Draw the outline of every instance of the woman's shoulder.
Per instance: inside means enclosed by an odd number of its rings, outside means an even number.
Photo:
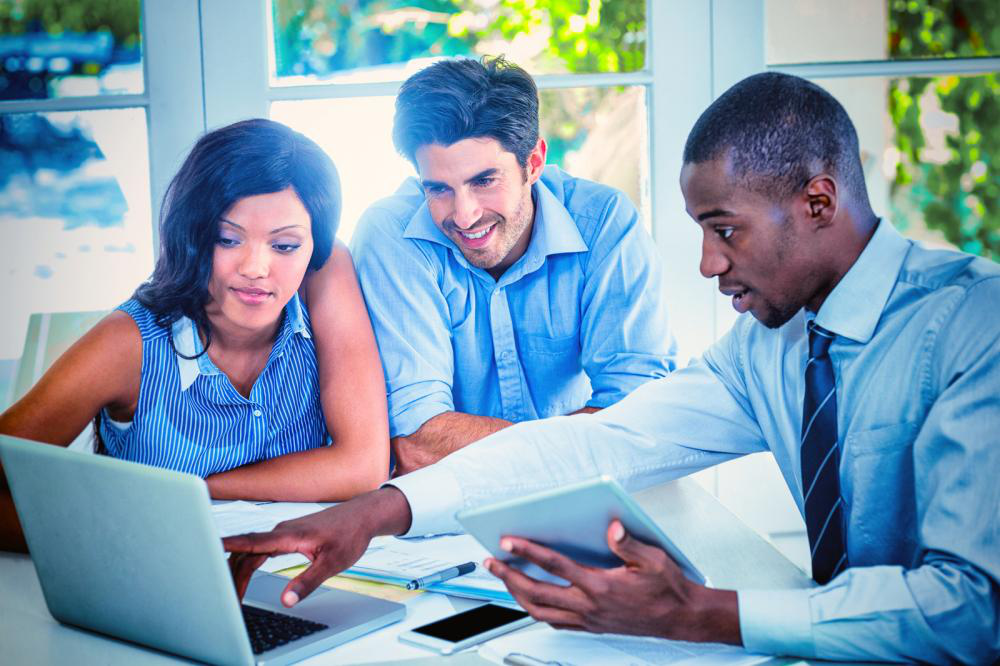
[[[118,306],[113,314],[117,314],[120,319],[126,322],[130,320],[138,330],[142,340],[146,342],[161,338],[166,339],[170,332],[170,328],[160,324],[158,316],[136,299],[132,298]]]

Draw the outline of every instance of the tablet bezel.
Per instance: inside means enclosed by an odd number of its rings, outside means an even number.
[[[660,548],[670,555],[690,580],[706,585],[707,579],[614,479],[605,475],[596,478],[484,506],[459,511],[456,515],[458,522],[496,558],[518,566],[534,577],[552,579],[539,568],[500,549],[499,542],[502,536],[522,537],[553,549],[585,565],[607,568],[619,566],[623,563],[608,547],[606,533],[612,519],[619,519],[629,534],[646,543]]]

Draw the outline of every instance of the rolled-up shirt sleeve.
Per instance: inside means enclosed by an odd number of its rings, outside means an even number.
[[[409,436],[435,415],[454,410],[452,387],[454,363],[447,305],[439,288],[426,250],[404,237],[401,225],[390,213],[376,205],[368,210],[362,218],[352,241],[352,252],[379,349],[386,380],[391,437]]]
[[[622,193],[615,193],[608,201],[602,213],[604,219],[595,238],[587,240],[591,251],[586,256],[586,280],[581,299],[581,361],[593,388],[586,406],[604,408],[617,402],[646,381],[664,376],[675,368],[676,344],[670,332],[660,261],[652,240],[643,227],[635,207]]]

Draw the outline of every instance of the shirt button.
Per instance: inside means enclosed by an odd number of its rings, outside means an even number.
[[[262,416],[262,412],[260,409],[256,409],[253,411],[253,415],[256,417],[260,417]]]
[[[500,358],[503,362],[509,361],[512,355],[512,353],[508,350],[506,350],[501,353]]]

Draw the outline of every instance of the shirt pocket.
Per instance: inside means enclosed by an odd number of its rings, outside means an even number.
[[[915,422],[903,422],[848,434],[845,444],[846,455],[857,456],[903,450],[909,448],[915,439],[920,426]]]
[[[538,335],[521,334],[518,338],[520,362],[535,401],[539,417],[545,417],[564,413],[568,410],[580,408],[589,396],[590,386],[582,372],[579,336],[575,333],[568,336],[553,337]]]
[[[915,491],[913,444],[919,431],[919,422],[903,422],[848,434],[845,442],[842,475],[842,488],[846,500],[851,508],[848,526],[848,544],[854,544],[851,548],[852,563],[880,563],[909,564],[916,545],[916,516],[913,510]]]
[[[554,357],[565,357],[570,356],[579,361],[580,349],[579,336],[574,333],[566,336],[552,337],[541,335],[523,334],[519,335],[519,350],[523,356]]]

